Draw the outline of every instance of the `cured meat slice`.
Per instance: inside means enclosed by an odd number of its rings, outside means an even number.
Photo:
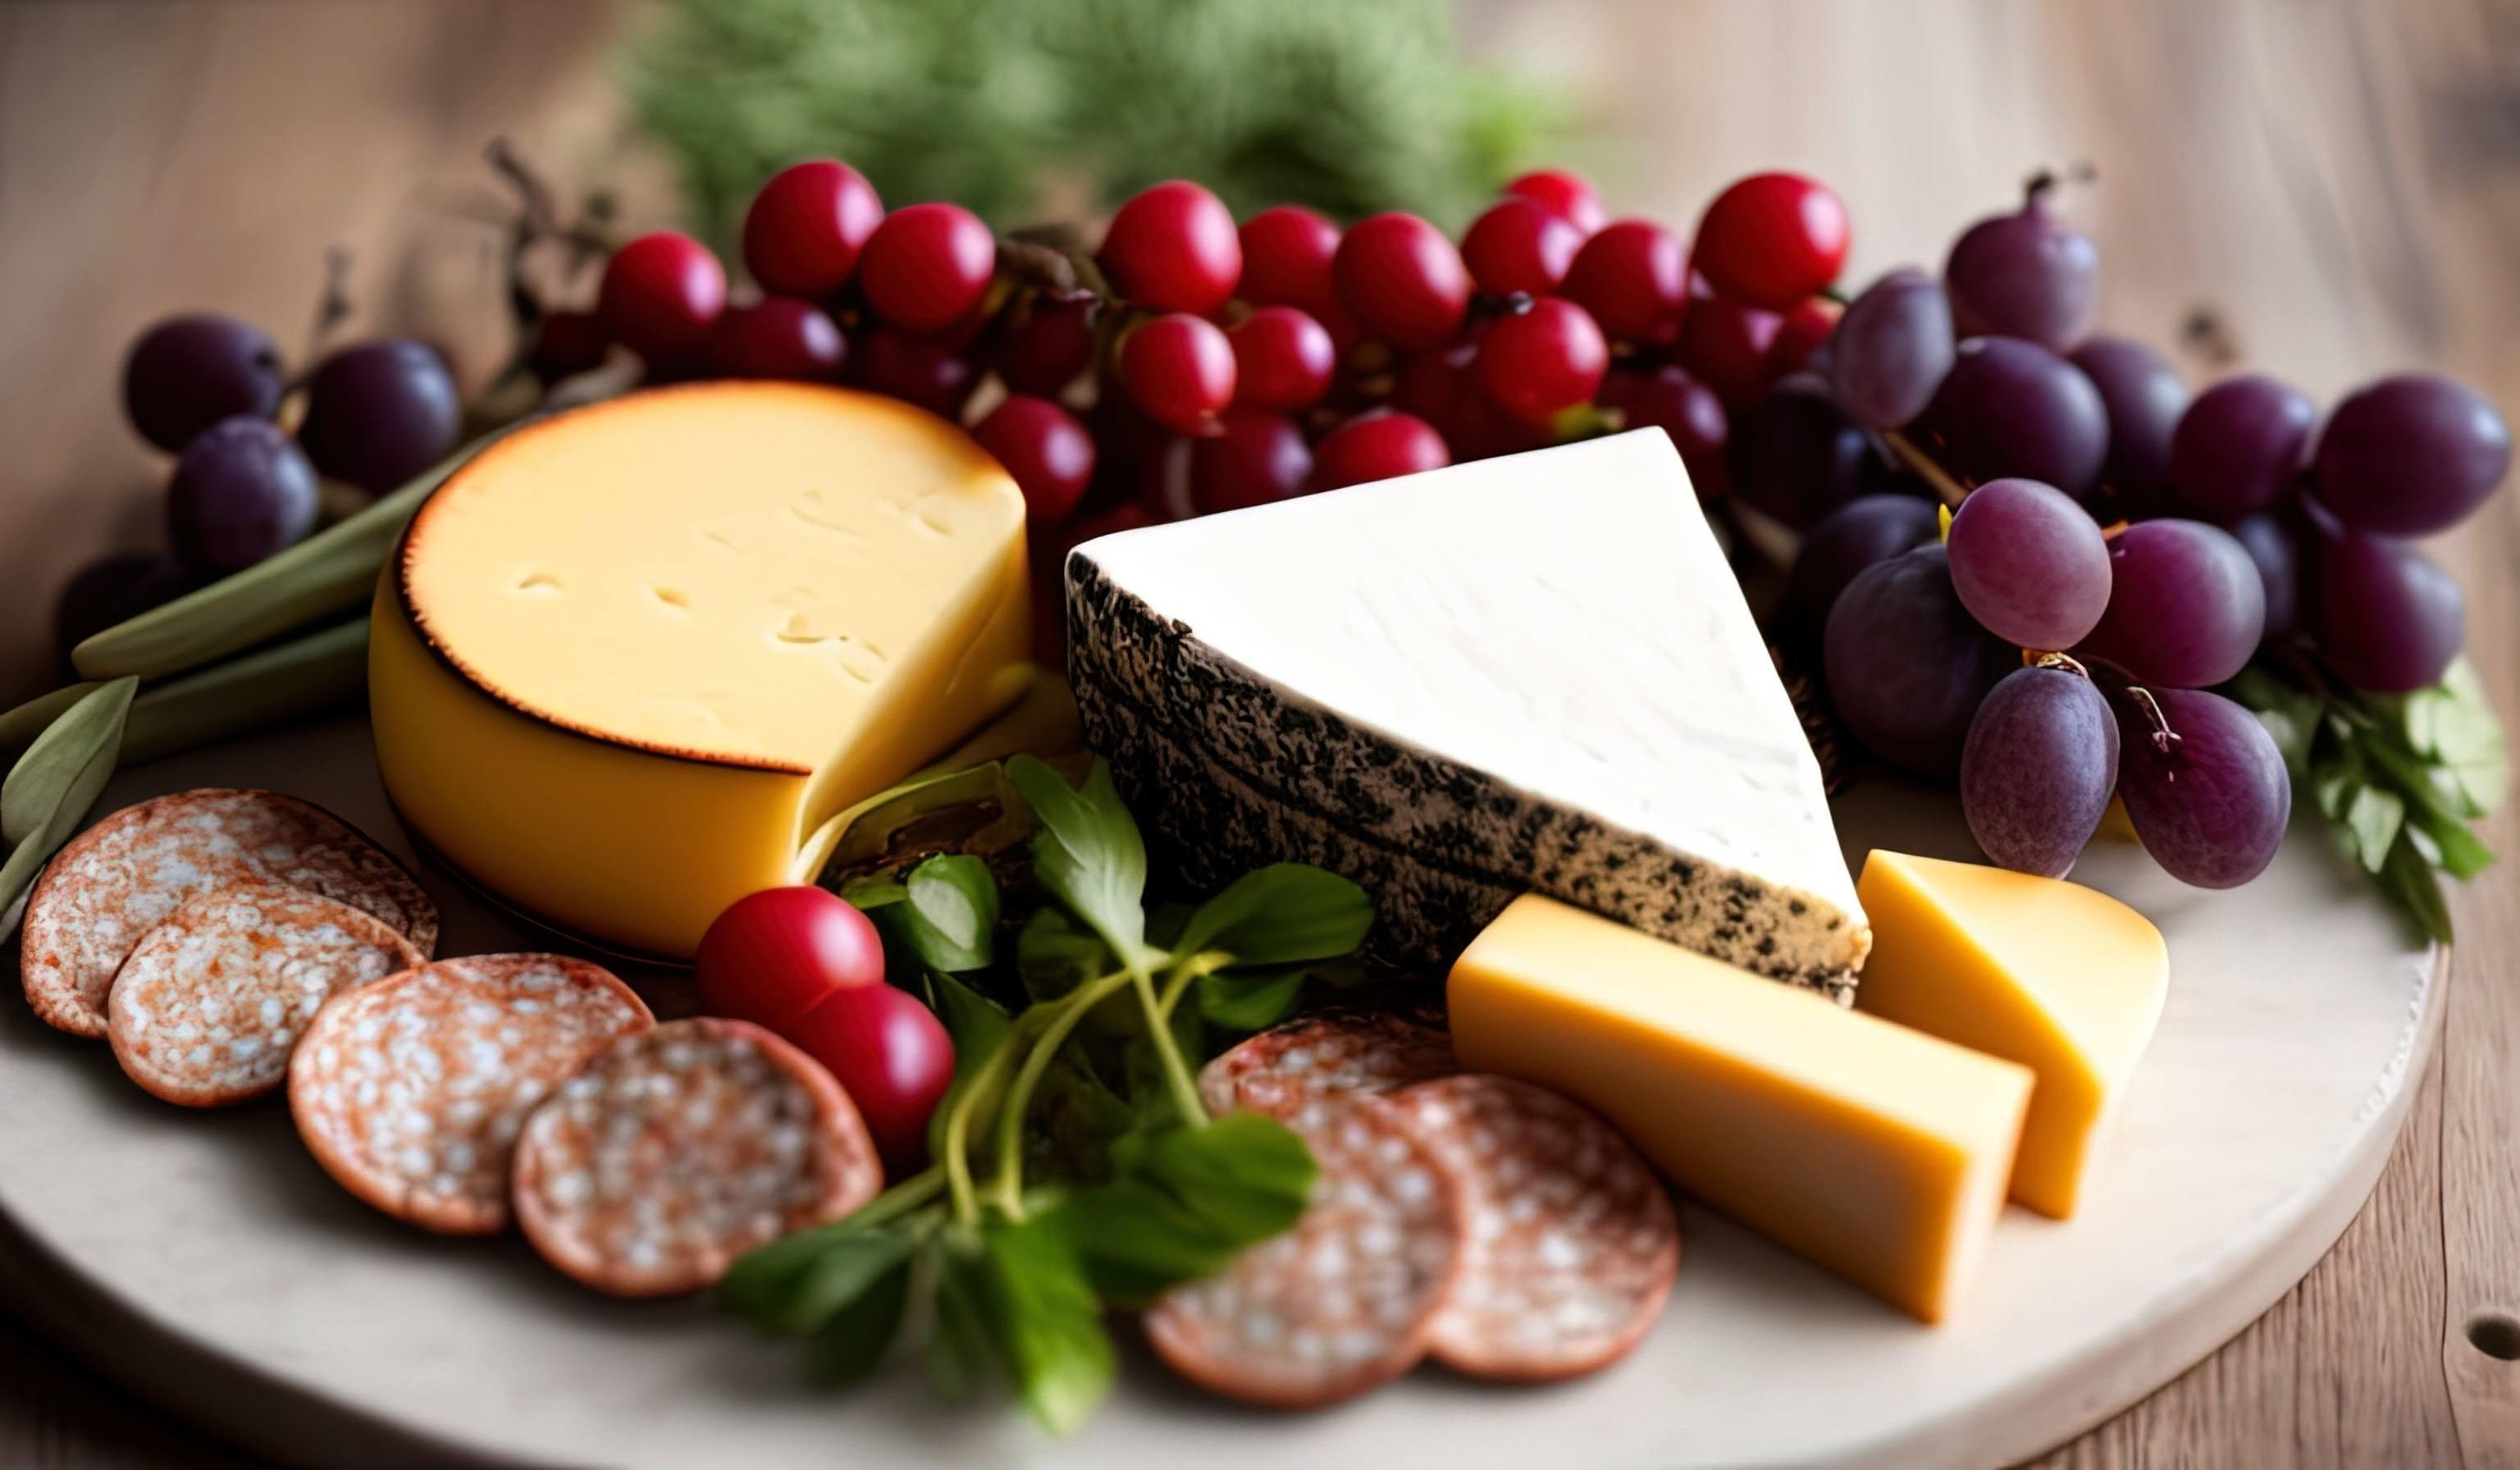
[[[631,1298],[678,1294],[712,1286],[739,1256],[789,1232],[838,1219],[871,1200],[882,1187],[881,1166],[856,1107],[827,1070],[788,1043],[749,1022],[696,1017],[618,1039],[596,1054],[528,1117],[515,1154],[514,1196],[518,1223],[535,1248],[562,1272],[598,1290]]]
[[[1681,1243],[1672,1206],[1659,1180],[1626,1140],[1596,1115],[1553,1092],[1516,1080],[1487,1075],[1464,1075],[1415,1085],[1387,1099],[1416,1123],[1435,1152],[1462,1180],[1468,1228],[1462,1274],[1432,1328],[1431,1353],[1451,1367],[1485,1378],[1541,1382],[1590,1372],[1629,1353],[1658,1317],[1675,1278]]]
[[[1209,1062],[1200,1072],[1199,1092],[1206,1109],[1215,1115],[1242,1107],[1304,1129],[1325,1126],[1344,1102],[1458,1072],[1449,1037],[1444,1032],[1399,1017],[1375,1012],[1332,1011],[1299,1018],[1249,1038]]]
[[[361,909],[399,931],[425,956],[434,949],[438,916],[428,895],[389,855],[327,811],[294,797],[267,790],[205,788],[152,799],[114,813],[90,827],[53,858],[30,895],[23,925],[22,967],[24,991],[37,1015],[58,1029],[92,1038],[108,1034],[107,999],[114,975],[139,940],[188,897],[232,882],[255,878],[290,884]]]
[[[455,1234],[495,1234],[510,1224],[509,1180],[515,1141],[527,1112],[606,1043],[654,1024],[647,1006],[622,981],[599,964],[559,955],[514,954],[443,959],[338,995],[320,1010],[293,1053],[289,1070],[289,1101],[300,1135],[319,1162],[346,1189],[383,1212],[430,1229]]]
[[[1462,1186],[1406,1115],[1388,1101],[1367,1097],[1346,1103],[1320,1127],[1299,1128],[1321,1168],[1308,1208],[1293,1229],[1243,1252],[1221,1273],[1173,1288],[1147,1314],[1146,1330],[1154,1350],[1176,1372],[1220,1395],[1270,1407],[1309,1407],[1343,1401],[1389,1381],[1420,1361],[1462,1264],[1466,1236]]]
[[[269,1092],[284,1083],[293,1046],[328,999],[339,992],[423,963],[426,958],[399,932],[360,909],[286,884],[248,880],[189,897],[142,938],[114,977],[109,1000],[109,1039],[125,1073],[145,1090],[168,1101],[198,1108],[233,1104]]]

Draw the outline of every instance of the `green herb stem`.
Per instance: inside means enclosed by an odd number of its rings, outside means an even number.
[[[1130,964],[1128,973],[1148,1025],[1150,1042],[1157,1052],[1177,1107],[1186,1123],[1192,1128],[1203,1127],[1208,1120],[1197,1094],[1196,1085],[1170,1030],[1167,1011],[1159,1005],[1150,972],[1141,960]]]
[[[947,1172],[942,1165],[931,1163],[928,1167],[887,1188],[876,1198],[845,1219],[850,1226],[871,1227],[882,1225],[924,1206],[948,1185]]]
[[[1165,982],[1157,1002],[1159,1018],[1167,1025],[1180,1001],[1192,983],[1232,964],[1232,956],[1220,952],[1210,951],[1179,958],[1167,970]]]
[[[989,1056],[968,1090],[961,1095],[947,1121],[943,1142],[943,1163],[957,1222],[973,1227],[980,1222],[978,1200],[968,1158],[970,1122],[980,1100],[994,1091],[1013,1047],[1012,1040]]]
[[[997,1173],[992,1184],[997,1203],[1012,1219],[1022,1220],[1022,1136],[1026,1110],[1041,1079],[1074,1028],[1093,1007],[1132,980],[1131,971],[1124,969],[1091,980],[1053,1004],[1054,1017],[1031,1047],[1005,1095],[996,1123],[999,1159]]]

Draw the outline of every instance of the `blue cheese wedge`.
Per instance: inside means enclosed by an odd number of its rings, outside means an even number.
[[[1870,940],[1799,721],[1667,436],[1648,429],[1100,539],[1076,548],[1066,567],[1071,677],[1090,740],[1109,757],[1125,794],[1195,884],[1215,885],[1271,860],[1314,863],[1354,876],[1377,899],[1379,947],[1396,958],[1446,962],[1517,895],[1535,890],[1744,968],[1848,1001]]]

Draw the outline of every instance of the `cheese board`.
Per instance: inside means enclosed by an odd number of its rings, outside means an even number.
[[[2004,1210],[1960,1314],[1932,1329],[1711,1213],[1683,1202],[1684,1266],[1662,1319],[1635,1354],[1602,1373],[1559,1386],[1498,1390],[1424,1367],[1370,1401],[1295,1418],[1221,1407],[1164,1374],[1124,1329],[1121,1386],[1102,1415],[1063,1440],[995,1407],[944,1405],[900,1372],[838,1395],[807,1387],[790,1355],[698,1302],[617,1302],[577,1291],[515,1241],[427,1237],[381,1217],[325,1180],[276,1103],[194,1116],[130,1088],[104,1049],[66,1044],[20,1007],[0,1007],[11,1105],[0,1113],[0,1269],[14,1304],[96,1366],[220,1436],[283,1461],[809,1465],[1513,1465],[1579,1454],[1592,1466],[1988,1465],[2035,1454],[2140,1399],[2247,1324],[2314,1265],[2362,1205],[2386,1157],[2441,1020],[2441,950],[2418,942],[2316,827],[2302,825],[2256,883],[2220,895],[2178,885],[2130,842],[2099,840],[2075,876],[2140,909],[2167,936],[2173,983],[2160,1027],[2093,1170],[2093,1196],[2069,1223]],[[366,721],[344,716],[133,768],[116,777],[97,811],[202,784],[271,785],[326,805],[408,861],[443,913],[442,955],[554,945],[414,850],[382,794]],[[1961,859],[1974,850],[1947,797],[1874,779],[1832,805],[1850,866],[1875,846]],[[688,972],[620,966],[661,1018],[695,1009]]]

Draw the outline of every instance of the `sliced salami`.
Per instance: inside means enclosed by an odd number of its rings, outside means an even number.
[[[883,1187],[880,1164],[856,1107],[828,1072],[792,1046],[748,1022],[696,1017],[618,1039],[596,1054],[529,1115],[515,1154],[514,1196],[518,1223],[534,1248],[565,1274],[598,1290],[630,1298],[681,1294],[709,1287],[742,1254],[792,1231],[836,1220],[871,1200]]]
[[[528,1112],[605,1044],[654,1024],[647,1006],[615,975],[592,962],[553,954],[479,956],[436,961],[338,995],[318,1013],[293,1053],[289,1070],[289,1103],[302,1138],[326,1171],[355,1195],[388,1214],[442,1233],[494,1234],[510,1224],[509,1178],[516,1138]]]
[[[46,1023],[79,1036],[106,1036],[108,996],[114,975],[140,939],[189,897],[236,881],[256,879],[286,883],[358,908],[397,930],[425,956],[434,949],[438,918],[429,898],[391,857],[335,816],[303,800],[267,790],[207,788],[158,797],[116,812],[90,827],[53,858],[33,890],[25,913],[22,950],[22,982],[30,1004]]]
[[[1629,1353],[1656,1320],[1672,1287],[1681,1252],[1675,1216],[1663,1185],[1630,1144],[1598,1116],[1553,1092],[1513,1079],[1466,1074],[1413,1086],[1388,1099],[1416,1123],[1437,1154],[1462,1180],[1468,1225],[1462,1275],[1434,1324],[1430,1351],[1441,1362],[1478,1377],[1542,1382],[1590,1372]]]
[[[116,973],[109,998],[109,1038],[124,1072],[149,1092],[166,1100],[197,1108],[232,1104],[270,1092],[285,1081],[292,1047],[324,1003],[335,994],[424,962],[426,957],[393,928],[359,909],[287,884],[248,880],[189,897],[143,937]]]
[[[1240,1108],[1262,1113],[1302,1129],[1325,1125],[1346,1101],[1455,1074],[1459,1069],[1446,1033],[1391,1014],[1338,1010],[1300,1018],[1250,1038],[1210,1061],[1199,1075],[1199,1093],[1208,1111],[1219,1114]]]
[[[1321,1126],[1299,1127],[1321,1170],[1310,1204],[1293,1229],[1241,1253],[1224,1272],[1170,1290],[1146,1315],[1146,1330],[1155,1351],[1176,1372],[1220,1395],[1270,1407],[1311,1407],[1350,1399],[1405,1373],[1426,1355],[1435,1323],[1462,1268],[1466,1232],[1462,1186],[1404,1114],[1390,1102],[1366,1097],[1345,1104]]]

